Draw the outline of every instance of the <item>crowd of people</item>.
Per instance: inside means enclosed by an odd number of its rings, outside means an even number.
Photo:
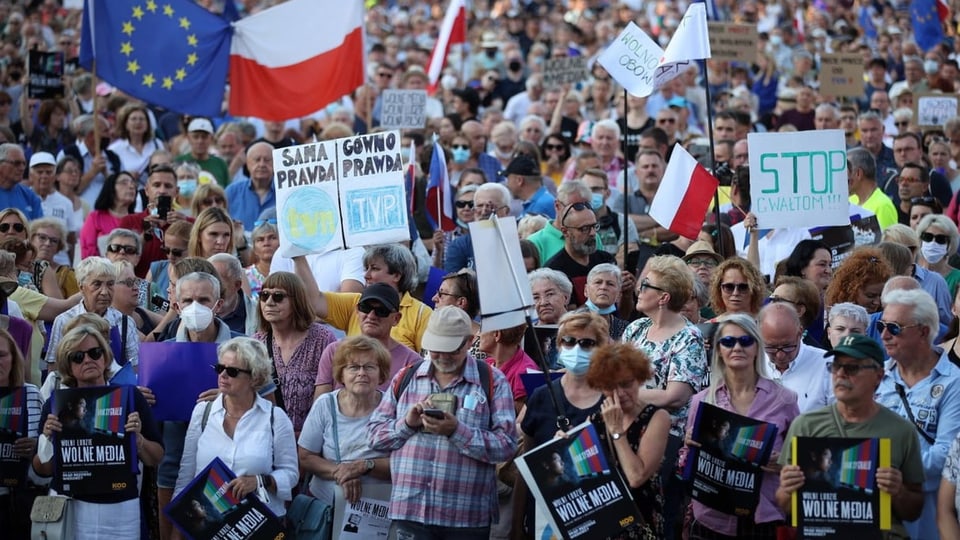
[[[804,470],[790,459],[792,437],[889,437],[893,459],[876,471],[876,486],[892,498],[892,538],[960,538],[960,295],[960,118],[922,125],[913,105],[922,93],[957,94],[960,77],[953,29],[935,44],[913,30],[909,2],[712,1],[716,18],[757,26],[756,60],[695,64],[648,97],[628,96],[595,59],[630,20],[664,46],[682,20],[683,2],[589,0],[468,3],[467,45],[454,47],[433,87],[428,68],[447,2],[367,2],[366,83],[321,111],[299,119],[211,118],[165,111],[79,71],[64,77],[64,99],[29,98],[28,50],[79,54],[82,13],[54,2],[0,2],[0,386],[25,388],[29,428],[11,450],[30,464],[28,479],[15,488],[0,487],[0,528],[11,538],[30,538],[30,506],[37,495],[65,491],[56,471],[56,439],[77,421],[52,407],[57,389],[118,385],[126,365],[136,370],[144,342],[216,343],[216,358],[196,358],[196,370],[216,369],[217,385],[199,395],[189,421],[155,421],[153,389],[139,385],[123,428],[136,446],[141,482],[109,495],[73,493],[72,529],[77,538],[181,538],[162,510],[216,457],[238,476],[228,485],[234,497],[259,496],[281,520],[295,494],[351,503],[387,489],[391,539],[517,539],[533,537],[538,508],[512,462],[521,453],[560,436],[558,421],[594,423],[609,461],[622,473],[641,517],[617,538],[672,539],[779,538],[790,523],[792,495],[805,485]],[[430,89],[423,127],[401,132],[415,175],[410,241],[287,258],[279,253],[282,226],[275,203],[273,150],[287,146],[381,131],[385,89]],[[827,130],[844,132],[851,214],[876,221],[877,235],[840,250],[814,228],[759,230],[751,205],[748,133]],[[706,403],[779,428],[752,514],[731,515],[694,500],[678,472],[689,457],[698,410]],[[480,301],[503,292],[478,288],[475,252],[469,224],[491,218],[514,219],[532,297],[533,327],[483,328]],[[648,214],[678,143],[717,174],[721,197],[695,238],[680,237]],[[820,58],[834,51],[863,56],[864,95],[839,99],[819,91]],[[434,231],[421,203],[436,151],[447,164],[456,229]],[[584,79],[575,85],[545,83],[545,61],[574,56],[588,58]],[[559,372],[553,383],[527,389],[520,375],[543,370]],[[273,6],[272,0],[236,3],[242,17]],[[427,294],[428,277],[438,269],[445,277]],[[200,1],[220,12],[223,2]]]

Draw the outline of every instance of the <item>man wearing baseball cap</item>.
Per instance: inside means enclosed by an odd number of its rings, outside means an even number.
[[[498,521],[497,488],[494,464],[511,459],[517,447],[513,395],[507,380],[500,371],[487,365],[481,366],[468,352],[474,334],[469,316],[457,306],[446,306],[433,311],[422,339],[423,348],[428,351],[428,360],[419,364],[405,388],[398,388],[406,372],[398,373],[391,385],[399,394],[389,389],[372,415],[368,427],[368,443],[372,449],[391,452],[391,469],[402,473],[394,475],[389,515],[393,522],[391,538],[488,538],[491,524]]]
[[[506,180],[504,184],[510,191],[513,198],[522,201],[523,214],[519,217],[534,214],[545,216],[551,219],[555,219],[556,213],[554,206],[555,200],[543,183],[543,177],[539,168],[533,159],[525,155],[519,155],[510,161],[507,167],[501,174]]]
[[[830,366],[836,403],[796,417],[790,427],[778,461],[781,466],[780,483],[776,493],[777,502],[788,515],[792,511],[791,496],[804,485],[805,474],[799,465],[791,465],[791,444],[795,437],[889,438],[891,442],[890,467],[877,467],[876,484],[879,489],[891,494],[893,521],[891,533],[897,538],[908,538],[903,522],[917,519],[921,514],[924,502],[922,487],[924,479],[920,442],[913,425],[877,402],[874,396],[884,376],[883,353],[877,341],[861,334],[852,334],[844,337],[834,349],[824,355],[835,357]]]
[[[56,161],[53,155],[47,152],[36,152],[31,157],[29,164],[29,178],[30,186],[36,195],[40,198],[43,217],[58,219],[62,222],[67,232],[64,245],[75,246],[77,234],[82,224],[75,215],[72,201],[57,191],[55,185],[55,175]],[[55,256],[57,264],[70,264],[70,259],[66,251],[62,251]]]
[[[202,117],[195,117],[189,123],[187,137],[191,148],[190,152],[178,156],[174,161],[181,162],[194,162],[203,170],[211,174],[222,187],[226,188],[229,181],[228,164],[221,158],[211,154],[209,150],[213,140],[214,128],[210,120]]]

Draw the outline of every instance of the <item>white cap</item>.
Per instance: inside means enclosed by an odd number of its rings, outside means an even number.
[[[56,166],[56,161],[54,157],[51,153],[45,152],[37,152],[32,155],[30,159],[29,166],[31,168],[38,165],[47,165]]]
[[[188,132],[201,131],[206,132],[212,134],[214,133],[213,125],[208,119],[204,118],[195,118],[191,120],[188,126]]]

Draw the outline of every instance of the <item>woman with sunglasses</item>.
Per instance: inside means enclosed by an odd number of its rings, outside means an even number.
[[[253,246],[253,262],[245,271],[249,285],[251,298],[256,302],[263,282],[270,273],[270,268],[274,255],[279,247],[277,220],[273,218],[266,220],[259,220],[254,223],[254,227],[251,237],[251,242]]]
[[[781,386],[767,376],[762,342],[755,319],[748,314],[737,313],[722,316],[715,336],[709,386],[692,397],[686,428],[686,446],[697,446],[692,435],[700,403],[706,403],[746,417],[775,424],[778,429],[769,462],[763,466],[764,475],[761,483],[759,503],[752,516],[736,516],[719,512],[697,501],[692,502],[693,520],[689,528],[689,538],[693,540],[750,538],[774,540],[777,528],[784,523],[784,515],[776,503],[775,494],[779,484],[779,467],[776,463],[789,425],[799,414],[796,393]]]
[[[231,494],[239,499],[251,494],[259,496],[276,516],[281,518],[286,514],[285,503],[290,500],[299,476],[296,443],[292,424],[284,410],[259,395],[257,390],[270,380],[271,366],[263,343],[247,337],[237,337],[218,345],[218,362],[213,366],[217,373],[219,394],[211,401],[200,402],[194,408],[185,439],[174,495],[178,495],[204,467],[218,457],[238,476],[227,485]]]
[[[587,382],[587,374],[595,350],[609,342],[607,322],[595,313],[568,313],[561,318],[558,326],[556,344],[559,350],[558,359],[564,370],[563,375],[552,383],[553,391],[546,385],[536,388],[528,397],[517,418],[523,440],[523,448],[531,449],[554,438],[558,430],[556,409],[551,394],[551,390],[555,395],[562,413],[569,421],[569,428],[586,421],[599,410],[603,394],[601,390],[590,386]],[[517,482],[515,487],[514,523],[522,523],[525,509],[534,509],[532,497],[527,497],[525,483]]]
[[[541,171],[543,176],[551,179],[557,187],[562,182],[565,168],[572,154],[570,144],[563,136],[558,133],[550,133],[545,139],[541,146],[541,155],[545,157],[541,162]]]
[[[921,219],[916,228],[918,234],[920,238],[920,256],[917,261],[920,266],[940,274],[946,280],[952,298],[960,284],[960,271],[949,264],[950,255],[957,253],[958,242],[960,242],[960,234],[957,227],[952,221],[942,214],[931,214]]]
[[[842,302],[850,302],[864,307],[868,313],[875,313],[881,309],[881,295],[883,287],[888,279],[894,275],[890,266],[883,257],[882,252],[878,249],[871,247],[861,247],[854,250],[841,264],[837,269],[825,295],[825,306],[829,307]]]
[[[275,397],[282,405],[292,421],[294,432],[299,434],[312,404],[319,359],[327,345],[337,340],[328,326],[317,321],[309,301],[302,281],[297,275],[287,272],[275,272],[267,277],[260,292],[257,308],[259,326],[254,338],[264,343],[269,357],[272,361],[271,367],[273,379],[278,389]]]
[[[16,208],[7,208],[0,211],[0,241],[4,241],[11,238],[23,240],[27,240],[28,236],[28,225],[29,221],[23,212]]]
[[[684,425],[687,419],[687,408],[691,396],[707,385],[707,363],[702,336],[696,326],[682,316],[681,311],[694,293],[694,276],[682,259],[672,256],[656,256],[647,261],[637,288],[637,309],[647,316],[631,323],[623,333],[622,339],[644,353],[651,363],[653,384],[639,389],[638,400],[665,409],[671,414],[671,425],[665,459],[659,473],[666,500],[665,517],[665,533],[670,537],[682,497],[682,488],[674,477],[677,452],[682,445]]]
[[[88,537],[105,538],[140,538],[141,516],[138,483],[134,482],[123,489],[107,495],[88,496],[83,493],[73,493],[70,530]],[[56,350],[56,368],[61,384],[68,388],[107,387],[113,356],[109,343],[97,329],[89,325],[80,325],[64,335]],[[133,403],[123,429],[132,438],[131,444],[136,444],[137,456],[144,466],[157,466],[163,454],[160,431],[153,418],[151,409],[141,392],[135,390]],[[34,470],[43,475],[52,475],[54,471],[54,446],[51,439],[64,428],[57,415],[51,414],[52,400],[48,400],[43,407],[39,429],[42,433],[34,462]],[[55,491],[63,491],[62,482],[55,477],[50,487]]]
[[[94,210],[88,215],[80,232],[81,256],[85,258],[100,255],[98,240],[120,226],[120,219],[134,213],[137,196],[137,184],[133,174],[126,172],[120,172],[107,177],[94,205]],[[0,222],[0,233],[2,233],[2,222]]]
[[[169,267],[177,263],[186,256],[193,223],[187,220],[179,220],[170,224],[164,233],[161,251],[166,258],[152,262],[145,278],[159,294],[161,298],[165,296],[170,283],[168,272]],[[162,306],[156,304],[151,296],[148,309],[155,312],[163,312]]]
[[[711,305],[715,313],[719,315],[730,313],[745,313],[754,317],[758,314],[767,291],[763,278],[758,269],[747,260],[737,257],[732,257],[723,261],[714,272],[710,286]]]
[[[456,228],[450,232],[445,232],[439,228],[433,234],[433,267],[443,268],[444,248],[449,242],[458,237],[469,233],[469,224],[475,220],[474,205],[474,197],[478,186],[472,185],[467,185],[458,189],[455,198]]]

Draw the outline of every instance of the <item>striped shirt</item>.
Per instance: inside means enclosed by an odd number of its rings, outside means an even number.
[[[487,526],[498,521],[498,511],[495,464],[512,459],[517,447],[513,394],[505,377],[497,368],[492,368],[493,380],[492,407],[480,382],[476,360],[468,354],[463,374],[443,389],[434,378],[431,362],[423,362],[398,400],[394,398],[392,390],[388,390],[370,419],[368,437],[369,446],[375,450],[392,452],[390,460],[393,485],[389,517],[395,520],[407,520],[434,526],[462,528]],[[456,395],[458,425],[455,432],[448,437],[410,428],[404,421],[408,410],[431,395],[442,392]]]

